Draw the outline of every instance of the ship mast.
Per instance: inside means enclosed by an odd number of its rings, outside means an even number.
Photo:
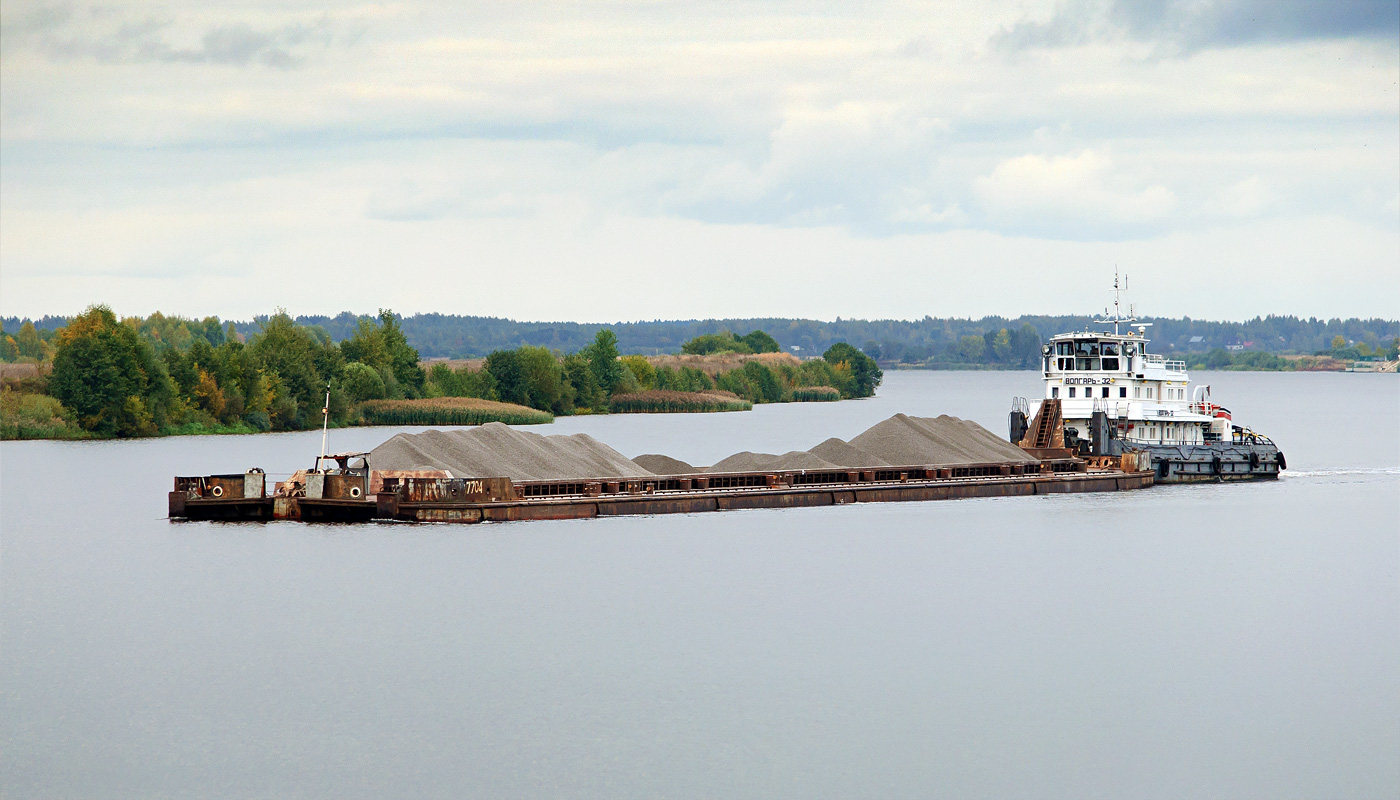
[[[1120,311],[1120,290],[1118,273],[1115,269],[1114,294],[1114,334],[1119,336],[1119,321],[1121,316]]]
[[[317,461],[317,471],[320,471],[322,462],[326,459],[327,451],[328,417],[330,397],[330,386],[328,382],[326,393],[326,400],[323,409],[323,432],[321,452],[321,457]]]
[[[1118,272],[1115,268],[1113,313],[1110,317],[1106,308],[1104,318],[1095,320],[1095,324],[1103,324],[1112,323],[1114,327],[1113,335],[1121,335],[1120,324],[1125,323],[1132,324],[1137,322],[1131,306],[1127,317],[1123,316],[1121,312],[1121,293],[1126,290],[1127,276],[1123,275],[1120,282],[1120,277]]]

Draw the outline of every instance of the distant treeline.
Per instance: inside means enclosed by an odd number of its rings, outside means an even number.
[[[938,365],[980,364],[1004,367],[1031,367],[1037,364],[1039,341],[1054,334],[1093,327],[1092,317],[1034,315],[1009,318],[996,316],[973,319],[926,317],[916,321],[838,319],[833,322],[785,318],[719,319],[598,324],[563,322],[520,322],[499,318],[419,313],[397,320],[408,342],[425,357],[483,357],[493,351],[529,345],[567,353],[581,351],[605,327],[615,332],[621,353],[653,355],[679,352],[685,342],[707,335],[762,329],[784,350],[805,357],[820,355],[836,342],[849,342],[885,364]],[[1205,353],[1215,348],[1287,354],[1312,354],[1331,349],[1333,340],[1340,335],[1350,344],[1364,343],[1374,350],[1400,335],[1400,321],[1381,319],[1306,319],[1290,316],[1268,316],[1240,322],[1155,318],[1147,332],[1157,353]],[[299,316],[296,323],[322,328],[334,343],[355,335],[361,316],[345,311],[337,316]],[[67,318],[45,317],[32,321],[39,333],[66,325]],[[25,319],[4,318],[4,332],[17,336]],[[256,330],[268,317],[233,322],[238,330]]]
[[[365,414],[367,403],[467,398],[516,404],[519,421],[531,421],[530,408],[550,414],[605,413],[611,410],[673,410],[676,393],[715,393],[707,402],[722,405],[791,401],[871,396],[882,379],[875,361],[847,343],[832,345],[822,358],[804,361],[778,355],[712,375],[692,367],[654,367],[643,356],[621,356],[613,332],[601,328],[586,346],[570,354],[531,345],[492,350],[479,370],[439,363],[426,371],[392,311],[358,319],[353,333],[335,343],[321,326],[299,324],[282,312],[242,331],[233,323],[157,315],[120,319],[106,306],[94,306],[62,328],[42,330],[25,321],[14,336],[4,334],[0,356],[27,366],[4,379],[0,397],[0,438],[122,437],[182,433],[300,430],[320,425],[325,407],[332,425],[374,422]],[[488,411],[470,404],[443,402],[371,407],[378,419],[407,414],[414,419],[476,419]],[[777,342],[760,330],[739,337],[729,334],[688,342],[690,350],[729,355],[777,351]],[[618,397],[632,398],[615,409]]]

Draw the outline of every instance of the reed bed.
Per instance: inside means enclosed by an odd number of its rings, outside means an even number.
[[[705,372],[712,378],[721,373],[743,368],[748,362],[757,362],[772,369],[781,366],[799,367],[803,362],[791,353],[778,353],[743,354],[731,353],[705,355],[685,354],[675,354],[647,356],[646,361],[656,368],[668,367],[678,370],[683,367],[693,368]]]
[[[834,387],[826,386],[805,386],[792,389],[792,401],[797,402],[822,402],[837,401],[841,399],[840,391]]]
[[[546,412],[519,405],[465,397],[445,397],[411,400],[374,400],[363,403],[359,409],[365,425],[480,425],[492,422],[500,422],[511,425],[545,424],[553,421],[554,416]]]
[[[637,393],[616,395],[610,400],[610,411],[614,413],[693,413],[739,411],[752,410],[752,403],[732,393],[723,391],[689,392],[666,390],[650,390]]]

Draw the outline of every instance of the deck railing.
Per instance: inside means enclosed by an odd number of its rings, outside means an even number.
[[[1185,360],[1168,360],[1159,354],[1143,354],[1143,359],[1146,364],[1161,365],[1167,370],[1183,372],[1187,369]]]

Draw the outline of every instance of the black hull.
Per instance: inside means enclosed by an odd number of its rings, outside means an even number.
[[[1186,445],[1160,445],[1120,442],[1121,447],[1145,452],[1150,455],[1156,484],[1217,482],[1261,480],[1275,480],[1286,466],[1286,461],[1276,445],[1269,443],[1217,443]]]

